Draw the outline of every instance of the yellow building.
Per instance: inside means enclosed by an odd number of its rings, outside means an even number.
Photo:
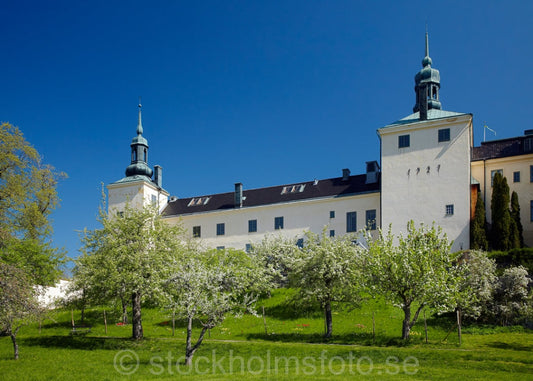
[[[472,177],[479,183],[479,188],[486,207],[487,222],[491,223],[492,179],[495,173],[500,172],[507,180],[511,193],[515,190],[519,199],[525,246],[533,246],[533,130],[526,130],[524,136],[484,142],[478,147],[473,148],[471,164]]]

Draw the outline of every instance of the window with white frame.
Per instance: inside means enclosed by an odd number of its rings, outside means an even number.
[[[450,129],[448,128],[444,128],[446,129],[439,129],[438,132],[438,142],[445,142],[450,141]]]
[[[453,204],[449,204],[445,206],[445,212],[447,216],[450,216],[454,214],[454,206]]]
[[[257,220],[255,219],[253,220],[249,220],[248,223],[248,232],[250,233],[257,232]]]
[[[410,146],[410,135],[402,135],[398,136],[398,148],[405,148]]]
[[[370,210],[367,210],[366,213],[366,229],[371,230],[376,230],[376,210],[374,209]]]
[[[198,238],[201,237],[201,226],[193,226],[193,236],[194,238]]]
[[[349,232],[356,232],[357,230],[357,214],[354,210],[354,212],[347,212],[346,215],[346,231]]]
[[[275,217],[274,225],[274,229],[277,230],[283,229],[284,227],[284,217],[280,216],[282,217]]]
[[[493,185],[494,177],[496,173],[500,173],[503,177],[503,169],[499,169],[495,170],[492,170],[491,173],[491,188]]]

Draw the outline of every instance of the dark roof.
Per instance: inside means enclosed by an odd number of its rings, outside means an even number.
[[[379,179],[376,183],[366,184],[366,174],[360,175],[350,176],[347,181],[342,181],[342,177],[269,187],[247,190],[242,191],[244,198],[242,208],[281,203],[310,199],[329,197],[338,197],[377,192],[381,189]],[[172,216],[222,210],[234,209],[234,192],[233,192],[179,199],[173,201],[171,200],[162,212],[162,216]],[[201,198],[205,200],[208,196],[210,200],[206,203],[200,202],[200,205],[189,205],[193,199],[197,200]],[[286,193],[282,194],[285,187]],[[295,191],[291,192],[294,186]],[[301,186],[304,186],[301,192]]]
[[[472,161],[500,158],[520,155],[533,153],[533,136],[529,135],[517,137],[491,141],[481,143],[481,146],[477,147],[473,147],[472,156]],[[526,145],[526,139],[529,139]]]

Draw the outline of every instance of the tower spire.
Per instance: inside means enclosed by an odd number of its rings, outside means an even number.
[[[141,99],[139,96],[138,113],[138,123],[136,133],[138,134],[132,140],[130,145],[131,149],[131,163],[126,169],[126,177],[139,176],[147,176],[150,180],[154,171],[148,166],[148,141],[142,136],[143,132],[142,121],[142,110]]]
[[[426,24],[425,43],[425,56],[422,61],[423,68],[416,74],[415,79],[416,104],[413,108],[413,112],[419,112],[419,116],[420,120],[426,120],[428,117],[428,110],[433,109],[441,109],[441,104],[439,100],[440,78],[440,72],[436,69],[432,68],[432,60],[429,55],[429,40]]]
[[[426,25],[425,42],[425,56],[428,57],[429,57],[429,47],[428,36],[427,25]]]
[[[138,113],[138,120],[137,131],[137,135],[142,135],[143,131],[142,122],[141,110],[142,110],[141,98],[139,95]]]

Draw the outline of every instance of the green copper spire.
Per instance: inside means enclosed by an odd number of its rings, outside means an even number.
[[[142,135],[143,131],[141,110],[142,106],[139,100],[138,109],[138,115],[137,136],[132,139],[132,143],[130,144],[131,150],[131,164],[126,169],[126,176],[129,177],[138,175],[147,177],[150,179],[153,173],[152,169],[148,166],[147,162],[148,148],[149,148],[147,140]]]
[[[432,60],[429,55],[429,43],[428,34],[426,30],[425,39],[425,56],[422,61],[423,68],[416,74],[415,79],[416,104],[413,108],[413,112],[420,112],[420,119],[423,120],[427,119],[427,111],[431,109],[441,109],[441,104],[439,99],[440,79],[440,72],[436,69],[432,68]]]
[[[430,57],[429,56],[429,46],[428,37],[428,33],[426,30],[425,39],[425,56],[423,60],[422,61],[422,66],[425,67],[432,64],[432,61]]]
[[[138,110],[138,122],[137,131],[137,135],[142,135],[143,131],[142,122],[141,112],[142,106],[139,99]]]

